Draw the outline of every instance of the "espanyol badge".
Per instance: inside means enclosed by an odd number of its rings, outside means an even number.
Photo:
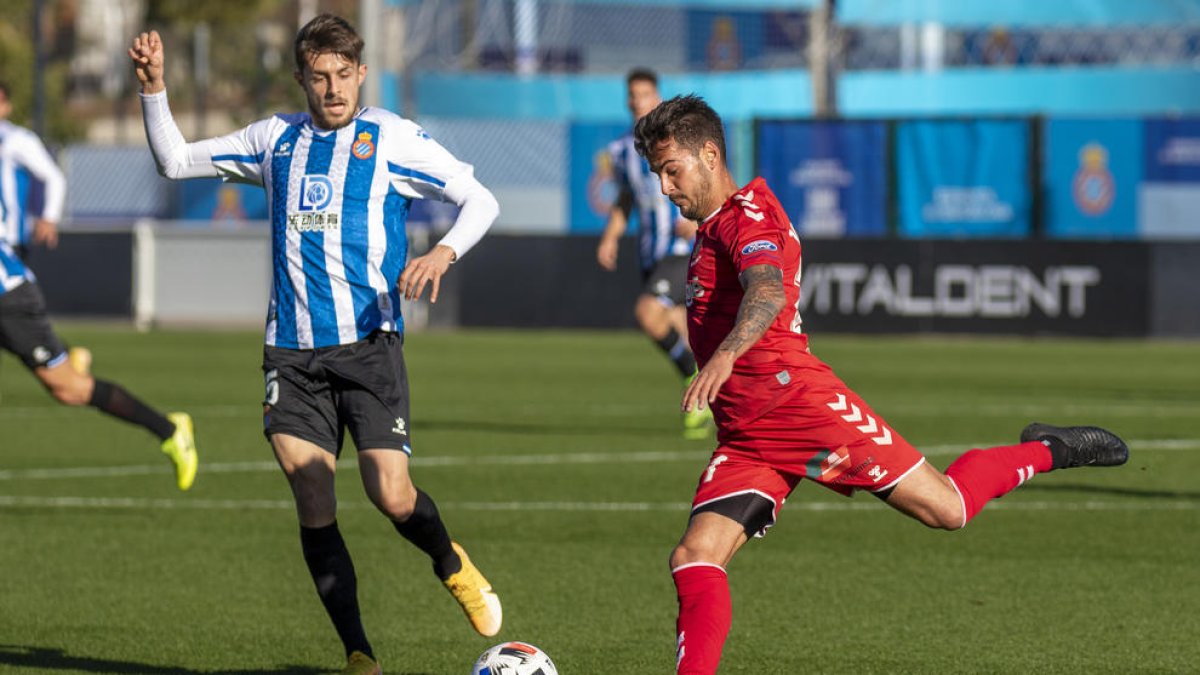
[[[363,132],[358,135],[352,146],[352,154],[359,159],[368,159],[374,154],[375,146],[372,140],[372,135],[368,132]]]
[[[1092,142],[1084,146],[1079,153],[1080,166],[1075,175],[1072,184],[1072,195],[1077,206],[1084,213],[1091,216],[1099,216],[1108,211],[1115,197],[1115,182],[1108,165],[1108,152],[1102,145]]]

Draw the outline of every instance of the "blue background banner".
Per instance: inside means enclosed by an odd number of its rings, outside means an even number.
[[[1144,151],[1146,180],[1150,182],[1177,183],[1200,183],[1200,119],[1149,119],[1145,121],[1145,140]]]
[[[228,182],[224,182],[219,179],[198,179],[178,182],[179,193],[177,218],[185,220],[194,220],[235,223],[251,220],[265,220],[269,217],[265,191],[260,186]]]
[[[836,237],[882,236],[887,234],[887,128],[884,122],[841,122],[765,121],[760,124],[758,136],[758,170],[779,198],[797,231],[802,235]]]
[[[900,235],[910,237],[1026,237],[1031,230],[1029,172],[1029,123],[1021,120],[937,120],[899,122],[896,129],[896,172]]]
[[[1142,179],[1143,123],[1139,120],[1050,119],[1043,126],[1043,162],[1044,226],[1047,236],[1055,238],[1133,238],[1137,236],[1138,186]]]
[[[608,144],[628,131],[631,126],[627,123],[573,123],[569,131],[569,191],[570,213],[569,231],[573,233],[598,233],[602,231],[608,216],[608,209],[616,195],[611,159],[606,150]],[[637,215],[631,215],[630,221],[631,225],[636,222]]]

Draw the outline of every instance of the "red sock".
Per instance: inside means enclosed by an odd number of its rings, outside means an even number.
[[[730,628],[732,616],[732,608],[726,572],[721,567],[707,563],[693,563],[677,567],[672,573],[677,590],[679,609],[677,621],[677,675],[711,675],[717,672],[723,645]]]
[[[1003,496],[1031,478],[1037,473],[1051,470],[1051,456],[1048,448],[1037,440],[1018,445],[970,450],[958,458],[946,469],[945,474],[952,479],[962,499],[964,511],[964,525],[977,514],[990,500]]]

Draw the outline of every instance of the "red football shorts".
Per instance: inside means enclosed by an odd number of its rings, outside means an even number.
[[[772,374],[735,374],[722,388],[713,411],[718,425],[718,446],[701,476],[692,509],[737,495],[755,492],[773,502],[773,521],[784,501],[801,479],[807,478],[849,497],[855,490],[887,491],[924,462],[924,457],[823,365],[813,369],[792,368]]]

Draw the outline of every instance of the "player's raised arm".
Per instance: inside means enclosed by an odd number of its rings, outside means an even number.
[[[137,36],[128,52],[142,87],[140,96],[146,135],[160,175],[173,179],[204,177],[219,177],[240,182],[260,183],[262,172],[262,146],[266,139],[266,122],[260,122],[229,135],[188,143],[177,126],[170,109],[164,78],[164,53],[162,40],[155,30]]]
[[[144,32],[135,38],[133,45],[128,51],[134,65],[136,75],[142,86],[142,94],[151,95],[165,91],[164,72],[164,56],[162,40],[158,32],[153,30],[148,33]]]

